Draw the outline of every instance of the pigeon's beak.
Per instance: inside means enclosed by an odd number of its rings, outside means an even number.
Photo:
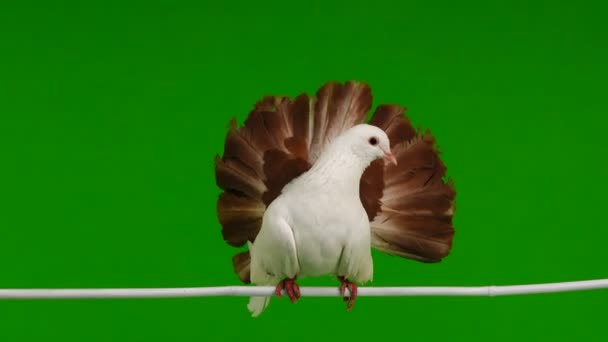
[[[384,159],[385,163],[391,163],[395,165],[395,166],[397,165],[397,161],[396,159],[390,151],[386,152],[385,153]]]

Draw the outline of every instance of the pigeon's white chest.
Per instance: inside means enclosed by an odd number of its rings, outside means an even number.
[[[329,193],[320,193],[305,197],[301,200],[290,201],[290,216],[288,221],[293,230],[300,271],[298,276],[317,276],[336,273],[341,264],[345,264],[343,258],[352,257],[353,253],[363,256],[370,253],[370,231],[368,218],[358,196],[345,198]]]

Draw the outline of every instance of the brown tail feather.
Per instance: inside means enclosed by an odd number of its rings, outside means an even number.
[[[438,262],[450,253],[454,234],[452,220],[454,212],[454,204],[455,192],[452,182],[445,183],[443,179],[447,169],[441,160],[432,135],[428,132],[405,139],[393,146],[392,150],[398,162],[398,166],[386,165],[384,173],[384,185],[380,211],[371,224],[373,247],[387,253],[425,262]],[[389,127],[396,125],[402,126],[406,119],[393,119]]]
[[[223,227],[222,234],[225,240],[231,245],[237,247],[241,247],[248,241],[254,241],[261,226],[261,222],[265,207],[263,203],[258,200],[247,197],[242,195],[229,192],[223,192],[219,197],[217,204],[218,217],[220,222]]]
[[[235,272],[243,283],[248,284],[250,283],[250,255],[248,251],[247,251],[236,254],[232,259],[233,263],[233,267]]]
[[[258,178],[251,171],[241,160],[233,158],[221,160],[218,156],[215,160],[216,166],[216,181],[218,186],[223,189],[241,193],[251,198],[260,198],[266,190],[266,188],[262,180]]]
[[[451,248],[454,232],[452,225],[452,218],[451,214],[428,214],[424,215],[412,214],[398,214],[383,211],[372,224],[372,231],[373,247],[388,253],[396,255],[402,255],[415,256],[414,259],[429,262],[437,262],[449,254]]]
[[[318,90],[314,110],[312,139],[310,149],[310,162],[313,163],[318,158],[324,147],[336,137],[349,128],[364,121],[370,108],[372,99],[371,90],[367,84],[351,81],[349,81],[344,84],[340,84],[336,82],[328,82]]]
[[[301,155],[294,152],[295,155],[301,159],[309,161],[309,153],[311,141],[310,137],[313,128],[310,125],[310,121],[312,117],[311,113],[313,105],[313,99],[309,98],[309,96],[305,94],[301,94],[294,100],[289,109],[292,114],[293,140],[300,143],[303,147]]]
[[[270,130],[268,126],[271,125],[272,112],[254,110],[249,115],[245,121],[242,131],[243,133],[252,144],[253,147],[258,151],[262,152],[279,146],[274,137],[277,133]]]
[[[381,207],[381,203],[380,200],[383,194],[384,178],[384,165],[382,160],[376,160],[370,164],[363,174],[360,181],[360,197],[361,201],[370,221],[370,222],[375,218]]]
[[[230,122],[229,131],[226,137],[224,151],[223,159],[236,159],[249,168],[253,172],[257,178],[262,179],[263,177],[263,154],[253,146],[244,136],[241,131],[237,129],[236,120],[232,119]]]

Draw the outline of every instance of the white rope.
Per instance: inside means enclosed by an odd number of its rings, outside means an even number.
[[[269,296],[274,294],[275,288],[266,286],[224,286],[220,287],[157,288],[102,289],[0,289],[0,299],[72,299],[95,298],[153,298],[186,297],[231,296]],[[608,279],[540,284],[499,286],[457,287],[358,287],[358,296],[497,296],[561,292],[578,291],[608,288]],[[335,287],[300,287],[301,296],[320,297],[340,296],[339,289]]]

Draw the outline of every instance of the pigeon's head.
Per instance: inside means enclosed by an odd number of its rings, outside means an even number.
[[[351,128],[344,136],[347,143],[352,149],[353,153],[366,161],[372,162],[373,161],[381,158],[388,162],[397,165],[397,161],[391,152],[389,139],[386,133],[381,129],[379,127],[367,124],[360,124]]]

